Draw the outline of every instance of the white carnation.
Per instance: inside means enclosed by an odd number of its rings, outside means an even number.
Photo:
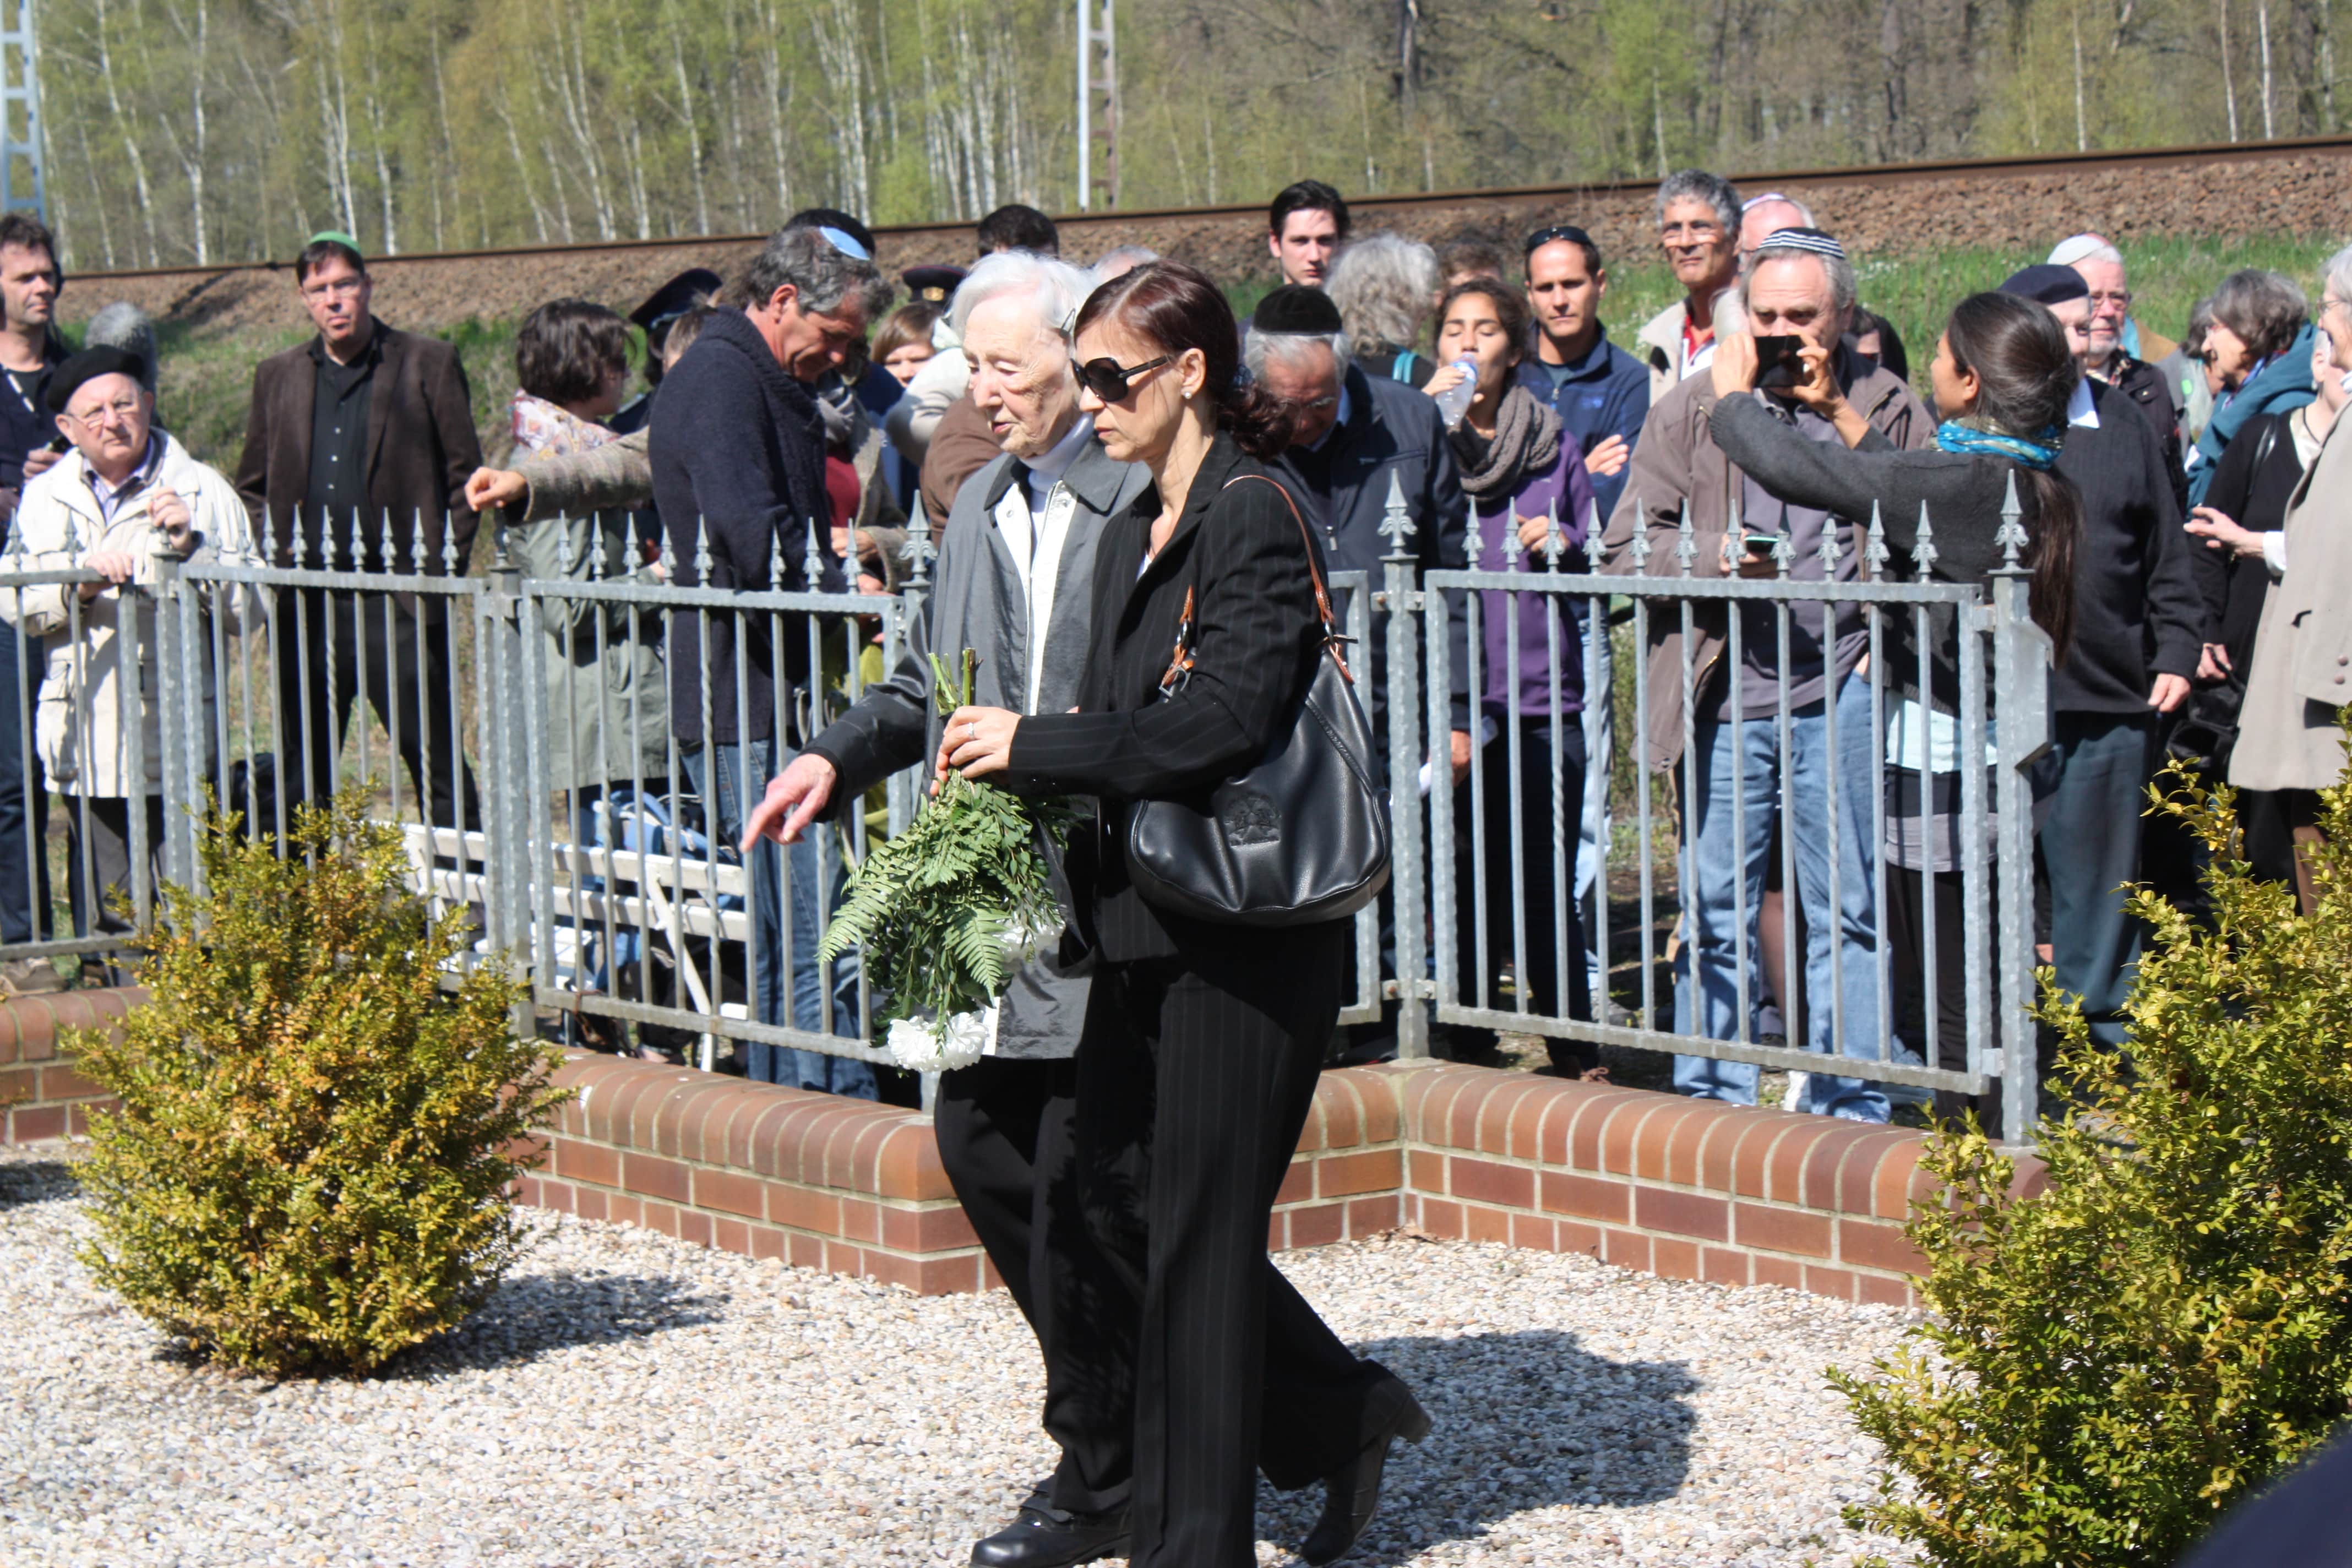
[[[916,1071],[948,1071],[969,1066],[981,1058],[991,1036],[994,1007],[952,1015],[941,1025],[935,1019],[897,1019],[889,1026],[886,1043],[894,1059],[903,1068]]]

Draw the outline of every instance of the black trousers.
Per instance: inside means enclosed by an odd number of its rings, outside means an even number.
[[[133,913],[124,908],[132,895],[131,800],[124,797],[82,797],[60,796],[67,832],[68,898],[74,936],[122,933],[136,930]],[[152,896],[160,896],[165,814],[164,802],[159,795],[140,797],[144,809],[148,882]],[[107,964],[108,984],[131,984],[133,972],[110,959]]]
[[[1496,994],[1494,977],[1505,961],[1514,962],[1515,983],[1533,1013],[1584,1019],[1591,1016],[1581,910],[1572,893],[1588,757],[1579,714],[1563,715],[1556,753],[1549,717],[1517,719],[1518,753],[1515,761],[1509,727],[1481,748],[1472,774],[1455,793],[1457,938],[1462,997],[1472,1005],[1505,1008],[1512,1005]],[[1484,878],[1470,876],[1477,858],[1470,816],[1472,790],[1483,796]],[[1520,836],[1514,844],[1510,790],[1515,773],[1520,790]],[[1484,972],[1480,973],[1477,917],[1483,883],[1486,936]],[[1526,963],[1516,962],[1515,914],[1524,920],[1527,941]],[[1569,887],[1555,889],[1554,847],[1560,847]],[[1563,939],[1568,959],[1565,995],[1555,959]],[[1555,780],[1564,827],[1554,833]],[[1554,1041],[1554,1047],[1572,1046],[1598,1059],[1584,1043]]]
[[[1126,1506],[1129,1490],[1129,1399],[1112,1384],[1132,1358],[1132,1331],[1124,1322],[1097,1324],[1099,1350],[1091,1360],[1107,1370],[1090,1377],[1086,1363],[1058,1353],[1040,1301],[1056,1273],[1064,1275],[1063,1294],[1099,1300],[1104,1270],[1076,1205],[1068,1159],[1074,1142],[1076,1069],[1073,1061],[988,1058],[941,1077],[933,1110],[935,1135],[943,1168],[982,1247],[1039,1342],[1047,1376],[1044,1425],[1062,1453],[1046,1493],[1053,1507],[1095,1514]],[[1039,1178],[1049,1163],[1056,1169],[1061,1186],[1050,1192]]]
[[[1967,999],[1971,985],[1986,991],[1989,1018],[2001,1016],[1998,981],[1993,973],[1972,973],[1968,967],[1964,937],[1966,901],[1962,871],[1937,872],[1924,892],[1919,871],[1890,864],[1886,868],[1886,906],[1882,916],[1890,954],[1893,1025],[1902,1041],[1925,1054],[1930,983],[1925,936],[1926,910],[1932,897],[1936,940],[1932,988],[1938,1037],[1936,1067],[1966,1070]],[[1939,1119],[1954,1119],[1973,1109],[1987,1133],[2005,1137],[2001,1089],[1997,1083],[1988,1093],[1970,1098],[1942,1089],[1935,1095],[1935,1112]],[[2048,1079],[2055,1063],[2054,1037],[2046,1030],[2037,1030],[2035,1091]],[[1997,886],[1990,886],[1987,901],[1990,928],[1997,931],[2001,902]],[[1995,879],[1990,865],[1985,873],[1989,885]]]
[[[1047,1193],[1068,1192],[1104,1267],[1057,1275],[1044,1313],[1050,1353],[1067,1357],[1072,1383],[1099,1405],[1125,1396],[1129,1413],[1081,1463],[1116,1455],[1116,1432],[1131,1432],[1134,1568],[1237,1568],[1255,1563],[1255,1468],[1286,1489],[1306,1485],[1352,1460],[1380,1423],[1381,1367],[1351,1353],[1273,1266],[1265,1252],[1269,1214],[1311,1105],[1322,1053],[1339,1008],[1346,921],[1198,949],[1181,957],[1107,964],[1096,978],[1077,1058],[1072,1148],[1041,1173]],[[1052,1226],[1067,1222],[1062,1204],[1051,1203]]]
[[[283,587],[277,591],[276,663],[280,755],[278,785],[289,819],[296,805],[335,793],[337,747],[348,731],[354,701],[363,689],[368,700],[393,737],[417,800],[436,826],[478,828],[480,816],[475,783],[464,759],[461,701],[452,662],[446,611],[420,600],[414,615],[388,595]]]

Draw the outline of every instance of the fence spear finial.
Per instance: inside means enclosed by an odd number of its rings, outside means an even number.
[[[813,517],[808,520],[805,533],[805,547],[802,568],[805,586],[810,591],[818,591],[823,579],[824,559],[832,552],[820,545],[820,531],[824,526],[817,518]]]
[[[1406,504],[1399,474],[1392,468],[1389,494],[1384,510],[1384,519],[1377,531],[1390,542],[1390,560],[1411,560],[1413,553],[1407,548],[1416,531]]]
[[[1547,527],[1542,547],[1548,572],[1556,574],[1559,571],[1559,561],[1565,546],[1565,539],[1559,525],[1558,500],[1554,498],[1547,506]]]
[[[1914,548],[1912,552],[1919,573],[1923,579],[1929,575],[1931,567],[1938,558],[1938,552],[1933,541],[1932,527],[1927,503],[1923,497]]]
[[[1675,551],[1681,576],[1687,578],[1693,575],[1697,553],[1689,502],[1685,496],[1682,503],[1677,531],[1677,541]]]
[[[1890,557],[1879,503],[1874,500],[1870,521],[1865,538],[1863,559],[1867,576],[1874,581],[1883,580]]]
[[[2002,572],[2015,572],[2021,570],[2021,552],[2029,542],[2021,522],[2021,509],[2017,492],[2016,471],[2012,467],[2006,477],[2004,500],[2000,510],[2001,521],[1995,541],[2001,547],[2003,554]]]
[[[1652,548],[1648,536],[1648,520],[1638,495],[1633,498],[1632,512],[1633,522],[1627,547],[1634,575],[1646,576]]]
[[[1589,515],[1583,545],[1588,572],[1597,575],[1603,566],[1603,543],[1604,527],[1596,497],[1589,501]]]
[[[931,542],[931,530],[927,509],[919,504],[909,521],[906,541],[901,549],[902,558],[909,564],[908,584],[919,588],[929,583],[929,561],[935,552]]]

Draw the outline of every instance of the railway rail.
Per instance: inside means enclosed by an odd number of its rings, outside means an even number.
[[[1810,193],[1927,182],[2192,169],[2218,163],[2240,163],[2352,156],[2352,134],[2274,141],[1744,173],[1731,176],[1746,189],[1796,187]],[[1358,215],[1400,217],[1443,209],[1479,208],[1489,212],[1634,197],[1655,188],[1654,178],[1350,197],[1350,208]],[[665,249],[722,250],[756,244],[765,236],[754,233],[546,244],[394,255],[371,259],[373,266],[411,268],[446,263],[501,261],[534,258],[593,258]],[[1263,216],[1263,201],[1189,207],[1134,209],[1056,215],[1055,221],[1076,253],[1089,248],[1088,235],[1162,228],[1196,230]],[[962,256],[970,242],[971,219],[874,226],[887,265],[902,265],[935,255]],[[236,263],[75,271],[79,286],[104,280],[194,279],[288,269],[291,258]]]

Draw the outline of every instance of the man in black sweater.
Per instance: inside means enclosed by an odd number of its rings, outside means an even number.
[[[2053,741],[2061,773],[2040,836],[2040,859],[2049,887],[2052,957],[2061,988],[2080,998],[2095,1038],[2115,1046],[2124,1041],[2121,1010],[2133,981],[2142,932],[2126,909],[2122,886],[2139,879],[2145,787],[2154,773],[2158,721],[2184,702],[2200,650],[2201,612],[2163,437],[2127,393],[2087,376],[2076,388],[2058,468],[2083,493],[2084,526],[2076,554],[2074,636],[2053,679]],[[2043,265],[2025,268],[2002,284],[2002,291],[2038,300],[2052,310],[2081,351],[2090,313],[2089,289],[2074,268]]]
[[[745,308],[719,310],[669,374],[656,402],[647,442],[655,497],[681,585],[757,591],[843,591],[842,565],[830,551],[832,508],[824,483],[824,427],[809,384],[838,365],[891,295],[862,242],[836,226],[795,226],[778,231],[749,263],[736,290]],[[718,611],[671,615],[667,641],[672,720],[683,770],[704,803],[711,838],[725,844],[740,839],[746,800],[756,801],[795,737],[780,733],[779,715],[798,715],[794,687],[809,682],[807,626],[802,616]],[[858,1037],[857,966],[846,959],[822,972],[814,955],[843,874],[839,857],[814,840],[792,847],[788,874],[777,846],[763,843],[751,859],[753,913],[749,965],[754,1019],[816,1033]],[[864,1061],[753,1043],[747,1062],[751,1078],[875,1099],[874,1075]],[[791,973],[782,973],[786,903],[792,921]],[[805,569],[813,529],[820,570],[813,580]]]

